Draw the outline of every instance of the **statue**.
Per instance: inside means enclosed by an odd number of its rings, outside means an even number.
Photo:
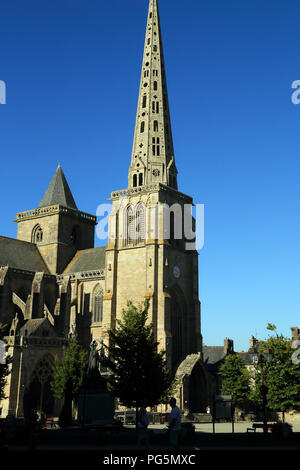
[[[98,371],[99,369],[99,354],[97,348],[97,341],[93,340],[90,345],[90,349],[89,362],[88,369],[89,371],[96,370]]]
[[[87,388],[96,390],[100,389],[104,390],[106,382],[102,377],[99,369],[100,361],[99,353],[97,347],[97,341],[93,340],[90,344],[90,350],[88,366],[87,374],[86,383]]]
[[[114,422],[114,398],[107,386],[108,382],[104,373],[103,377],[100,372],[100,366],[101,360],[105,357],[104,344],[101,337],[100,341],[101,346],[98,350],[98,344],[96,340],[91,341],[89,349],[90,349],[87,371],[81,392],[79,398],[78,418],[80,422],[84,424],[95,423],[101,424]]]

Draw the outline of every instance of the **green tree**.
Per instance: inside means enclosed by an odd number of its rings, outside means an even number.
[[[87,356],[87,352],[79,345],[76,334],[69,341],[68,345],[63,347],[63,351],[62,358],[55,357],[53,373],[53,378],[51,385],[54,397],[60,399],[65,398],[64,406],[61,414],[62,418],[62,424],[65,425],[69,424],[72,420],[72,400],[77,400],[79,395],[80,390],[83,384],[84,376],[88,361]]]
[[[109,368],[112,374],[109,382],[112,393],[119,399],[120,404],[129,408],[137,408],[145,401],[149,407],[162,403],[166,403],[169,399],[174,389],[175,384],[171,372],[167,369],[165,357],[165,352],[158,352],[157,349],[159,343],[155,341],[152,323],[147,325],[149,302],[145,301],[144,305],[137,307],[131,302],[128,302],[127,309],[123,310],[122,320],[117,320],[117,327],[109,330],[109,346],[106,347],[108,354],[100,359],[103,366]]]
[[[262,375],[264,375],[264,382],[268,388],[267,399],[267,404],[270,409],[284,412],[287,408],[300,408],[300,364],[293,364],[292,357],[294,350],[292,347],[292,340],[281,334],[277,333],[275,325],[268,324],[267,329],[275,333],[259,345],[259,351],[262,358],[264,353],[267,350],[271,352],[272,356],[270,360],[258,365],[258,377],[256,381],[256,389],[259,389],[261,383]]]
[[[6,398],[4,391],[7,380],[7,376],[8,376],[10,372],[9,369],[9,365],[11,361],[11,358],[7,356],[6,357],[4,356],[5,352],[4,347],[5,349],[4,342],[4,337],[6,329],[6,325],[4,325],[0,323],[0,341],[2,341],[0,349],[0,401]]]
[[[235,354],[229,354],[225,359],[224,364],[220,367],[219,374],[223,378],[221,390],[222,394],[227,395],[233,395],[233,402],[234,406],[241,406],[248,402],[250,397],[250,384],[251,374],[247,369],[243,360],[239,355]]]

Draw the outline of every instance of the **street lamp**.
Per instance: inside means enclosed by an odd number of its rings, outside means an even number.
[[[263,404],[263,431],[266,435],[268,431],[267,424],[267,398],[268,388],[265,383],[266,371],[270,362],[272,358],[272,352],[268,349],[263,352],[263,353],[259,352],[253,355],[253,363],[255,366],[260,365],[261,369],[262,385],[261,383],[260,391],[262,396]]]

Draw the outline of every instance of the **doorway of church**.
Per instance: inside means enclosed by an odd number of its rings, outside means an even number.
[[[194,367],[189,378],[189,409],[191,413],[205,413],[207,404],[207,383],[205,375],[199,362],[194,366]]]

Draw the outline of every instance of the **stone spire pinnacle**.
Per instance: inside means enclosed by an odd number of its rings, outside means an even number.
[[[46,192],[43,197],[38,207],[39,208],[45,207],[58,204],[72,209],[78,210],[70,189],[61,167],[59,164]]]
[[[162,183],[177,189],[177,170],[175,165],[173,143],[169,109],[164,59],[157,0],[150,0],[147,24],[142,70],[137,112],[131,163],[129,170],[129,188],[158,183]]]

